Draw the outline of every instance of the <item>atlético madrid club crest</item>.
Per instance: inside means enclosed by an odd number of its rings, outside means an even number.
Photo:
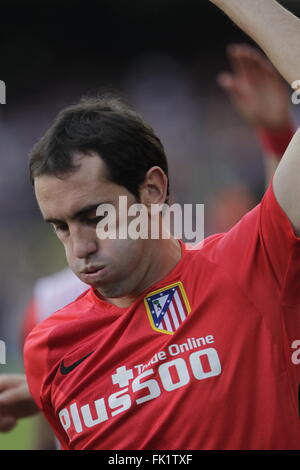
[[[152,292],[147,295],[144,299],[145,304],[150,323],[153,329],[159,332],[167,334],[173,334],[187,317],[191,311],[191,308],[183,285],[181,281]]]

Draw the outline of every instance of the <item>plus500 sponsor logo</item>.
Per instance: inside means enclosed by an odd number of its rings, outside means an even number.
[[[211,377],[218,376],[221,372],[221,365],[217,351],[213,348],[208,348],[203,350],[194,352],[189,355],[188,359],[178,358],[161,364],[158,368],[158,372],[159,380],[153,378],[154,370],[150,369],[137,376],[131,383],[131,390],[133,394],[139,392],[136,400],[128,393],[129,387],[123,389],[110,395],[106,399],[100,398],[92,402],[93,408],[93,412],[89,403],[79,407],[76,402],[65,408],[59,412],[59,418],[62,425],[67,434],[73,428],[78,433],[82,432],[84,428],[90,428],[99,424],[131,408],[132,404],[140,405],[151,400],[158,398],[164,390],[170,392],[178,389],[188,384],[191,380],[191,375],[198,380],[203,380]],[[174,380],[174,374],[171,374],[171,369],[176,370],[177,380]],[[146,393],[140,397],[142,391]]]

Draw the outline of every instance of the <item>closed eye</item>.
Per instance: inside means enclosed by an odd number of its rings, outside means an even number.
[[[68,230],[68,225],[66,224],[52,224],[53,227],[55,232],[67,232]]]

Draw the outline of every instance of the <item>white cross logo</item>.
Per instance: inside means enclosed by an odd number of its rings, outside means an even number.
[[[112,375],[112,380],[113,384],[117,384],[121,387],[127,387],[129,384],[129,379],[133,379],[134,375],[133,374],[132,369],[126,369],[126,365],[121,367],[117,368],[116,373]]]

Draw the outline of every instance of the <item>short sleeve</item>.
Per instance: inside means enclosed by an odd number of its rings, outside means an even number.
[[[207,249],[210,258],[224,269],[239,285],[253,302],[261,309],[271,309],[272,299],[275,303],[294,305],[300,303],[300,290],[297,284],[300,278],[300,239],[295,234],[292,225],[287,216],[277,201],[271,183],[260,204],[247,214],[228,232],[219,237],[215,237],[213,244],[208,242]]]

